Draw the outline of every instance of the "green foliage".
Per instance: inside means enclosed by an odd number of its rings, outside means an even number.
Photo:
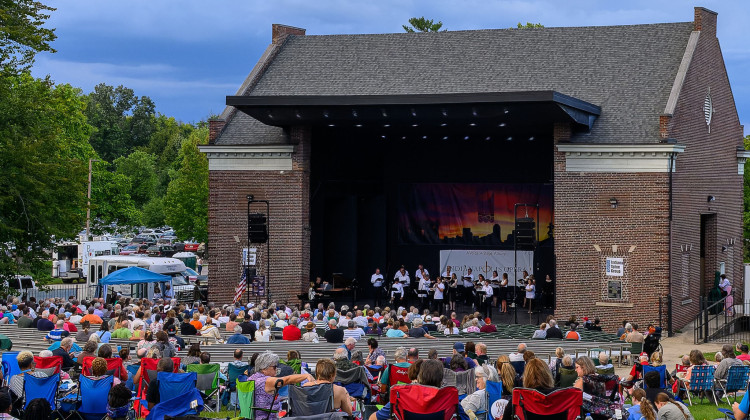
[[[173,227],[180,238],[189,238],[193,237],[201,243],[207,240],[208,179],[208,161],[205,155],[198,150],[198,145],[207,144],[208,140],[208,130],[204,128],[193,131],[187,139],[182,143],[178,158],[180,166],[168,187],[167,194],[164,200],[164,206],[167,224]]]
[[[116,168],[116,173],[124,175],[130,179],[131,187],[129,193],[136,206],[140,208],[146,205],[154,196],[157,184],[156,161],[156,156],[143,151],[136,150],[129,155],[117,158],[113,163]]]
[[[95,155],[88,141],[91,131],[84,114],[85,100],[80,91],[68,85],[55,86],[49,79],[35,79],[27,73],[15,75],[5,73],[0,78],[0,128],[0,189],[4,193],[0,195],[0,276],[9,276],[20,273],[42,274],[46,269],[44,262],[47,258],[45,251],[56,238],[73,238],[84,224],[88,159]]]
[[[410,26],[402,25],[403,29],[408,33],[421,32],[439,32],[443,24],[441,21],[434,23],[434,20],[423,17],[418,18],[414,17],[409,19]]]
[[[166,224],[164,210],[163,212],[164,201],[161,196],[155,196],[144,206],[143,210],[143,214],[142,221],[144,225],[149,226],[162,226]]]
[[[46,21],[50,16],[45,12],[57,10],[38,1],[30,0],[0,0],[0,67],[3,73],[15,73],[27,71],[33,63],[36,53],[44,51],[56,52],[49,44],[57,38],[53,29],[43,28]]]
[[[540,23],[535,23],[527,22],[525,25],[519,22],[517,25],[516,29],[529,29],[540,28],[544,28],[544,25]],[[513,30],[513,27],[509,28]]]
[[[128,154],[136,147],[149,145],[150,137],[154,130],[154,118],[155,106],[151,99],[144,96],[140,98],[136,97],[133,90],[122,86],[114,87],[104,84],[99,84],[89,96],[89,102],[86,112],[89,123],[95,127],[96,131],[91,137],[90,142],[101,158],[110,162],[117,158]]]
[[[750,164],[746,164],[744,171],[744,189],[743,212],[743,235],[745,244],[744,249],[744,262],[750,262],[750,187]],[[750,150],[750,134],[744,138],[744,146],[745,150]]]
[[[108,170],[109,164],[105,162],[95,162],[92,177],[91,222],[93,233],[102,233],[108,225],[115,223],[121,227],[141,225],[141,212],[137,209],[134,201],[130,195],[132,184],[130,177],[124,174]]]

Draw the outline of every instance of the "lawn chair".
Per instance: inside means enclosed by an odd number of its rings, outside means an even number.
[[[407,385],[396,385],[392,387],[390,391],[391,411],[393,417],[397,420],[450,420],[458,416],[458,390],[451,386],[440,388],[415,384]]]
[[[362,403],[366,401],[369,394],[370,388],[365,368],[364,366],[359,366],[355,368],[346,370],[337,370],[334,383],[345,388],[349,394],[351,396],[357,399]]]
[[[105,360],[107,364],[107,375],[112,375],[118,378],[122,379],[122,373],[125,369],[122,358],[117,357],[115,358],[106,358]],[[86,376],[92,376],[92,364],[96,357],[89,356],[82,359],[82,374]]]
[[[566,368],[561,365],[558,370],[559,374],[559,382],[555,385],[561,388],[565,388],[573,386],[578,377],[577,372],[573,369]]]
[[[648,373],[654,371],[659,373],[660,377],[659,388],[667,388],[667,369],[665,365],[656,366],[646,365],[642,365],[643,373],[643,378]],[[643,388],[646,389],[647,387],[644,379],[643,384]]]
[[[497,418],[502,418],[502,414],[508,401],[501,407],[496,404],[501,400],[503,390],[501,381],[496,382],[494,381],[486,381],[486,385],[485,392],[487,411],[479,411],[474,413],[479,420],[491,420]],[[464,418],[463,414],[461,417]]]
[[[728,395],[730,392],[734,392],[734,400],[737,401],[737,391],[748,389],[748,382],[750,378],[750,366],[742,365],[736,365],[734,366],[730,366],[727,374],[727,378],[716,380],[723,391],[728,404],[731,406]]]
[[[525,361],[512,361],[508,363],[510,363],[516,371],[517,375],[522,376],[525,369]]]
[[[514,409],[514,418],[520,420],[526,420],[530,418],[540,418],[560,420],[574,420],[580,417],[583,400],[583,393],[580,389],[572,388],[558,389],[549,394],[545,395],[540,392],[533,389],[521,388],[514,388],[512,396],[512,401]]]
[[[42,398],[47,401],[50,405],[52,412],[57,414],[60,418],[64,418],[57,408],[57,401],[56,397],[60,381],[60,373],[54,375],[42,378],[38,378],[30,374],[26,373],[24,375],[24,410],[26,410],[31,401],[38,398]]]
[[[147,390],[151,380],[155,379],[157,375],[157,367],[159,359],[143,358],[141,361],[141,375],[139,383],[137,385],[137,392],[136,394],[137,398],[134,404],[134,408],[139,417],[145,417],[148,412],[145,403]],[[173,372],[177,372],[179,368],[179,358],[172,358],[174,364],[174,368]]]
[[[56,356],[44,357],[34,356],[34,361],[36,365],[35,370],[46,374],[50,376],[60,373],[62,367],[63,361],[62,356]]]
[[[387,403],[390,396],[390,388],[395,385],[400,384],[407,384],[412,383],[408,376],[408,367],[400,367],[394,364],[388,365],[388,384],[385,384],[384,390],[381,386],[380,403],[383,404]]]
[[[308,419],[312,416],[319,415],[325,418],[341,418],[346,417],[346,413],[340,412],[336,413],[333,409],[334,397],[332,384],[320,384],[306,387],[291,387],[289,398],[289,411],[287,419],[299,419],[303,418]]]
[[[236,384],[240,409],[240,417],[254,419],[256,411],[262,411],[268,413],[269,415],[277,414],[277,410],[273,410],[273,405],[270,407],[261,407],[255,406],[254,396],[255,386],[255,381],[240,381],[238,378]],[[278,391],[283,385],[283,380],[278,379],[275,384],[275,390],[272,401],[276,401],[278,396]]]
[[[131,391],[135,391],[136,389],[136,385],[134,382],[134,377],[138,370],[140,366],[141,365],[135,364],[125,365],[126,370],[128,373],[128,379],[125,384]]]
[[[17,357],[20,352],[2,352],[2,363],[3,385],[7,385],[11,377],[21,372],[19,365],[18,367]]]
[[[229,393],[228,398],[222,395],[221,401],[229,401],[229,405],[234,406],[234,412],[236,416],[238,406],[237,399],[237,388],[236,383],[239,376],[244,374],[250,365],[244,364],[238,366],[230,362],[227,367],[227,379],[226,386],[224,393]]]
[[[108,394],[113,385],[114,377],[109,375],[99,379],[92,379],[80,374],[79,378],[78,399],[80,406],[70,414],[76,414],[82,420],[100,420],[107,415]]]
[[[683,381],[681,381],[680,389],[685,390],[690,404],[692,407],[692,402],[691,393],[694,392],[700,396],[702,404],[704,397],[710,394],[709,398],[713,398],[718,409],[718,403],[713,393],[715,366],[700,365],[702,366],[693,366],[689,384],[687,384]]]
[[[197,376],[196,388],[205,394],[204,406],[207,411],[219,411],[220,404],[218,404],[217,410],[212,409],[210,404],[207,403],[217,394],[219,389],[218,385],[220,366],[219,364],[192,364],[187,366],[187,372],[189,373],[194,372]]]
[[[158,372],[156,377],[159,386],[160,402],[153,407],[146,419],[149,420],[163,420],[165,415],[174,417],[179,416],[196,415],[202,411],[203,407],[203,401],[196,387],[197,375],[195,372],[187,373]],[[168,399],[164,399],[165,396],[172,396]]]

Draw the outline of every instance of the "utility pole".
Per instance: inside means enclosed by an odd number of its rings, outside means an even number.
[[[85,241],[90,241],[90,208],[91,200],[92,178],[92,163],[100,161],[97,159],[89,159],[88,176],[88,182],[87,205],[86,231]]]

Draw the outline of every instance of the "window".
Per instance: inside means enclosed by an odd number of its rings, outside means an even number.
[[[690,252],[683,252],[681,256],[681,281],[682,285],[681,292],[683,298],[688,298],[690,293],[691,286],[690,269]]]
[[[608,280],[607,283],[608,284],[607,291],[607,297],[610,299],[618,299],[616,300],[622,299],[622,281],[616,280]]]

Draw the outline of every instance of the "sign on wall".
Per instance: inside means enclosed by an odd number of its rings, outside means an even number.
[[[257,248],[242,248],[242,264],[246,266],[252,266],[256,265],[257,252]]]
[[[497,271],[499,276],[506,272],[511,280],[520,278],[524,270],[533,274],[533,251],[517,251],[517,274],[513,275],[514,267],[514,252],[509,250],[440,250],[440,273],[446,272],[446,267],[450,265],[452,269],[459,277],[466,272],[468,268],[472,268],[475,281],[481,273],[487,278],[492,277],[493,271]]]
[[[624,275],[624,259],[620,257],[606,257],[606,267],[605,274],[606,276],[621,277]]]

